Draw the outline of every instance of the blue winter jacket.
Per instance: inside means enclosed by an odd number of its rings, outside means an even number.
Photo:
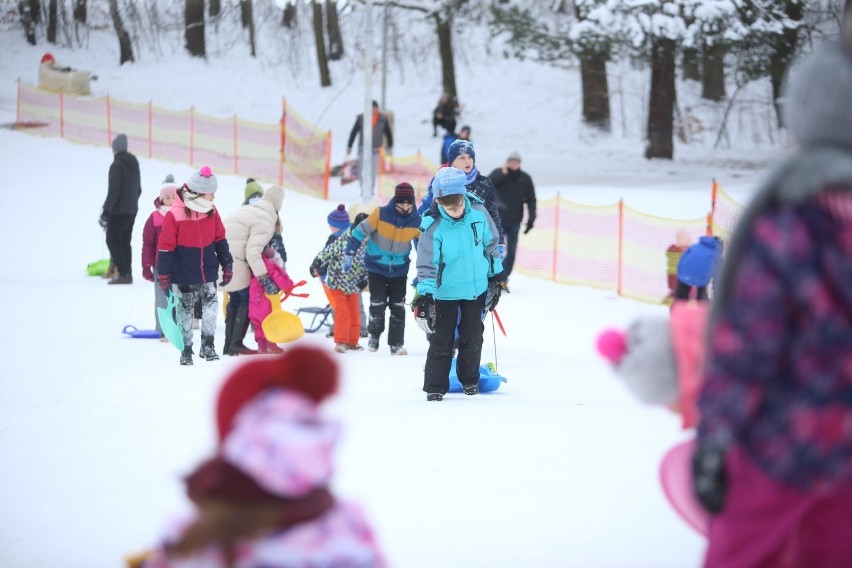
[[[486,291],[489,277],[502,273],[502,264],[497,248],[497,233],[496,226],[485,208],[477,198],[465,196],[465,211],[461,219],[453,219],[440,206],[428,212],[421,224],[420,230],[421,234],[417,249],[417,266],[418,282],[416,286],[419,294],[430,294],[437,300],[473,300]]]
[[[707,286],[713,277],[720,262],[722,251],[722,243],[714,237],[702,236],[697,243],[686,249],[681,256],[677,268],[677,279],[685,284],[692,286]]]
[[[417,238],[421,218],[419,214],[413,211],[408,215],[399,215],[393,198],[389,203],[376,209],[353,230],[346,246],[346,254],[354,255],[364,239],[369,239],[366,249],[365,264],[367,272],[378,274],[391,278],[407,276],[410,261],[409,257],[413,240]]]

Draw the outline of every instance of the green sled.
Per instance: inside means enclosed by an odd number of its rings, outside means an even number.
[[[157,314],[161,329],[164,335],[169,341],[173,345],[182,352],[184,348],[184,340],[181,328],[176,322],[174,317],[176,302],[174,294],[168,293],[167,306],[164,308],[157,308]]]
[[[96,261],[92,262],[87,265],[87,274],[90,276],[100,276],[106,273],[108,269],[110,263],[109,259],[103,259]]]

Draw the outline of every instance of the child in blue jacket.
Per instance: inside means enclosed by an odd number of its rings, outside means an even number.
[[[723,244],[719,237],[702,236],[697,243],[693,244],[683,252],[677,266],[677,283],[674,295],[675,300],[687,300],[692,287],[695,287],[697,292],[696,296],[697,300],[708,300],[706,289],[716,272],[722,256]]]
[[[497,249],[498,233],[494,222],[481,202],[466,192],[464,172],[454,166],[440,169],[433,181],[432,188],[438,207],[424,217],[420,227],[421,234],[417,249],[418,296],[414,304],[416,319],[421,329],[431,334],[424,376],[424,388],[428,401],[440,401],[449,389],[449,379],[456,328],[458,325],[458,346],[457,375],[466,395],[474,395],[478,393],[479,371],[484,328],[480,315],[484,309],[493,309],[499,298],[498,278],[502,270],[502,263]]]

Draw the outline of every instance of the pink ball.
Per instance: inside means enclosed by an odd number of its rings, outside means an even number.
[[[612,364],[615,365],[621,360],[627,349],[625,333],[621,330],[612,328],[601,332],[597,339],[596,346],[599,353]]]
[[[209,177],[212,175],[212,171],[210,167],[209,166],[205,166],[200,169],[200,172],[201,176],[205,177]]]

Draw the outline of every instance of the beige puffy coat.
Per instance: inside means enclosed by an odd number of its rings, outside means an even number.
[[[226,236],[233,259],[233,279],[223,290],[230,293],[248,288],[252,275],[259,277],[266,274],[266,268],[262,258],[262,252],[272,237],[279,212],[283,202],[284,190],[277,186],[271,186],[265,192],[262,198],[253,204],[244,205],[223,220],[226,232]]]

